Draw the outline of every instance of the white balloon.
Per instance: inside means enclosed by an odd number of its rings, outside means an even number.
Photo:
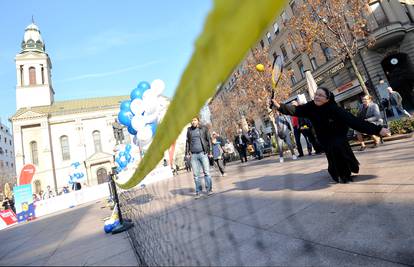
[[[147,126],[144,127],[141,132],[138,132],[137,137],[138,135],[138,140],[141,142],[147,142],[151,140],[152,138],[152,132],[151,127],[147,125]]]
[[[144,110],[144,101],[140,99],[135,99],[131,102],[130,107],[131,111],[136,115],[141,115]]]
[[[143,116],[139,115],[136,115],[132,118],[131,123],[132,127],[138,132],[140,132],[144,130],[145,128],[145,124],[146,124],[144,120]]]
[[[144,102],[150,99],[157,97],[155,90],[149,89],[145,91],[143,95],[143,98]]]
[[[158,79],[154,80],[151,84],[151,90],[155,90],[154,91],[156,95],[156,96],[160,96],[163,92],[165,88],[165,84],[164,81],[160,80],[161,79]]]
[[[144,103],[145,109],[145,114],[152,114],[157,112],[158,104],[157,98],[153,97],[146,99]]]
[[[152,114],[147,114],[149,115],[145,114],[145,117],[144,115],[143,119],[147,125],[148,124],[158,120],[158,113],[154,113]]]

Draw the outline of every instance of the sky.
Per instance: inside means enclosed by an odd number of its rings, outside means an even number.
[[[16,70],[14,58],[21,50],[20,46],[23,39],[25,29],[31,22],[33,16],[35,24],[39,27],[46,49],[52,63],[52,81],[55,94],[55,101],[116,95],[129,95],[140,81],[151,81],[162,78],[166,85],[164,95],[172,97],[179,82],[180,77],[192,55],[194,42],[203,29],[204,21],[212,6],[211,0],[154,0],[150,1],[138,0],[105,1],[101,0],[75,0],[67,1],[45,0],[1,1],[0,9],[0,121],[10,127],[8,119],[16,110],[15,90],[16,86]]]

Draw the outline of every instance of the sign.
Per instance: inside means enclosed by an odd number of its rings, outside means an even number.
[[[341,93],[342,92],[346,91],[359,85],[361,84],[359,82],[356,78],[355,80],[353,80],[342,85],[334,90],[334,93],[337,94]]]
[[[336,73],[345,67],[345,64],[342,62],[340,63],[329,70],[323,73],[316,78],[315,77],[315,82],[318,83],[320,82],[329,76],[330,76]]]
[[[18,221],[16,216],[12,210],[8,209],[9,210],[0,211],[0,230],[4,229],[15,224],[17,224]]]
[[[30,184],[24,184],[26,185],[22,185],[14,187],[13,189],[15,200],[15,205],[17,218],[19,223],[28,220],[33,219],[35,216],[35,209],[33,204],[32,185]]]
[[[20,174],[19,181],[19,185],[31,184],[32,179],[35,173],[35,166],[32,164],[26,164],[22,169]]]

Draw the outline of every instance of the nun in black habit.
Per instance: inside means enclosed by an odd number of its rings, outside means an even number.
[[[315,93],[314,100],[299,106],[280,104],[276,101],[272,100],[275,107],[283,114],[308,118],[313,124],[317,137],[325,152],[328,162],[328,171],[335,182],[345,183],[352,180],[351,173],[359,173],[359,163],[354,154],[347,140],[347,134],[349,127],[365,134],[386,136],[390,135],[389,130],[363,120],[356,117],[337,105],[332,92],[325,88],[319,87]]]

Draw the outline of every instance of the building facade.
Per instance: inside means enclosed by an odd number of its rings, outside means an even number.
[[[414,110],[414,0],[378,0],[369,2],[370,15],[368,24],[370,36],[376,40],[371,47],[361,46],[355,60],[358,68],[371,94],[377,102],[388,95],[377,86],[380,79],[384,79],[394,90],[400,93],[403,98],[403,105],[409,110]],[[298,5],[304,4],[304,0],[291,0],[268,28],[255,48],[262,49],[268,46],[270,60],[279,55],[284,57],[284,71],[290,72],[291,92],[286,102],[294,100],[298,95],[303,94],[310,100],[304,71],[310,70],[317,84],[331,90],[335,95],[336,101],[343,107],[349,109],[356,108],[360,105],[363,91],[352,67],[350,62],[338,59],[330,48],[319,44],[314,45],[314,50],[313,54],[301,53],[294,43],[289,41],[291,33],[286,23],[290,18],[294,16]],[[224,92],[232,89],[237,79],[237,72],[242,72],[243,61],[220,87],[214,97],[213,101]],[[271,133],[270,123],[267,118],[254,118],[256,128],[260,129],[265,133]]]
[[[2,191],[5,183],[9,183],[12,187],[16,182],[16,175],[15,166],[14,153],[13,138],[10,129],[6,125],[2,123],[0,118],[0,191]]]
[[[26,28],[21,47],[21,52],[15,56],[17,82],[16,87],[16,97],[17,111],[10,119],[13,131],[13,141],[15,149],[15,166],[18,173],[26,163],[35,164],[36,171],[32,181],[33,185],[33,191],[38,193],[49,185],[57,191],[67,184],[72,163],[79,162],[86,176],[86,186],[99,184],[107,181],[107,175],[111,170],[113,162],[113,150],[116,144],[113,128],[113,124],[116,120],[120,103],[124,100],[129,99],[129,96],[120,96],[62,101],[55,101],[51,75],[52,63],[47,53],[38,27],[32,23]],[[130,142],[130,136],[124,129],[125,142]]]

